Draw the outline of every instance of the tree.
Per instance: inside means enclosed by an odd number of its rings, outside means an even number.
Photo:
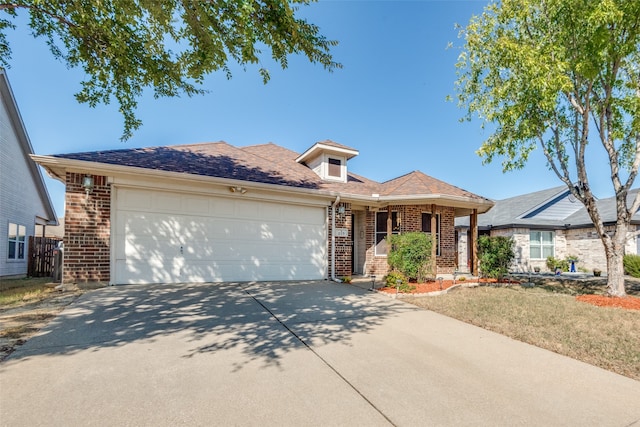
[[[206,92],[199,86],[207,74],[221,70],[231,77],[229,63],[233,61],[243,66],[250,64],[261,64],[262,48],[270,49],[272,59],[284,69],[289,55],[302,53],[313,63],[320,63],[330,71],[342,66],[333,61],[330,48],[338,43],[319,34],[319,28],[296,16],[299,4],[306,5],[315,0],[265,0],[243,1],[226,0],[204,1],[178,0],[96,0],[63,1],[20,0],[0,4],[0,12],[5,12],[0,19],[0,66],[8,67],[11,53],[5,31],[15,28],[14,20],[19,10],[26,10],[30,16],[29,24],[35,37],[44,37],[53,55],[71,67],[82,67],[87,76],[76,99],[93,107],[100,103],[108,104],[114,97],[119,104],[124,120],[123,140],[130,138],[133,131],[142,125],[135,115],[137,100],[145,88],[152,88],[155,97],[171,97],[183,94],[190,96]],[[259,71],[265,84],[269,79],[269,71],[261,65]]]
[[[503,172],[524,167],[533,148],[538,146],[542,149],[549,167],[585,207],[604,246],[608,268],[607,290],[613,296],[625,296],[623,263],[624,247],[631,219],[640,206],[640,196],[627,197],[637,175],[640,160],[640,2],[624,0],[504,0],[489,4],[480,16],[474,16],[461,32],[465,42],[458,64],[457,94],[459,102],[467,111],[466,120],[478,115],[484,124],[495,124],[495,129],[478,151],[485,164],[497,157],[503,157]],[[601,145],[608,161],[616,203],[617,219],[612,232],[605,227],[589,183],[586,162],[586,149],[589,143]]]

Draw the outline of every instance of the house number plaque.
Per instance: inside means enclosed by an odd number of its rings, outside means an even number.
[[[348,237],[348,229],[346,228],[336,228],[335,231],[335,236],[338,237]]]

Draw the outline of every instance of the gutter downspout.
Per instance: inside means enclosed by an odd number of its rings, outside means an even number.
[[[331,243],[331,280],[339,283],[343,282],[341,280],[336,278],[335,273],[335,226],[336,222],[335,221],[336,207],[339,203],[341,198],[339,194],[336,198],[335,202],[331,204],[332,209],[331,234],[332,234]]]

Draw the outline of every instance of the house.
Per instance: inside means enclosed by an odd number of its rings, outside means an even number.
[[[29,255],[29,238],[38,234],[43,234],[48,225],[57,225],[56,215],[39,168],[29,156],[34,153],[9,83],[5,70],[0,68],[0,95],[1,99],[0,124],[0,277],[23,276],[27,274]]]
[[[96,281],[114,284],[277,280],[336,279],[354,274],[383,276],[387,271],[385,235],[407,231],[422,231],[434,234],[437,240],[437,270],[439,274],[453,273],[456,268],[454,218],[464,216],[475,217],[493,207],[492,201],[416,171],[381,184],[349,171],[349,160],[358,155],[358,150],[328,140],[316,143],[301,154],[271,143],[238,148],[223,142],[65,154],[32,157],[53,176],[66,184],[64,282]]]
[[[547,270],[546,260],[550,255],[561,260],[574,255],[580,260],[575,267],[590,271],[595,268],[606,271],[606,259],[603,245],[583,204],[574,197],[565,185],[497,201],[491,210],[478,216],[477,230],[479,235],[514,237],[516,251],[516,270],[531,271],[537,266],[543,271]],[[605,229],[613,231],[616,220],[616,203],[614,197],[596,201]],[[470,222],[465,218],[456,218],[456,231],[458,251],[469,252],[466,242]],[[626,247],[626,254],[637,254],[639,243],[635,232],[640,224],[640,215],[636,214],[632,220]],[[631,190],[629,198],[634,197],[638,190]]]

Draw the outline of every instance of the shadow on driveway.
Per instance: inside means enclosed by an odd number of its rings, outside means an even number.
[[[385,299],[356,287],[323,281],[304,282],[231,283],[217,284],[129,285],[104,288],[87,293],[66,309],[44,329],[9,357],[12,362],[38,355],[61,355],[120,346],[141,341],[152,343],[164,336],[180,333],[181,339],[195,344],[181,356],[187,358],[200,354],[240,348],[245,358],[235,362],[235,370],[259,358],[266,365],[278,365],[283,354],[304,345],[300,337],[347,344],[354,332],[365,332],[396,312],[405,312],[417,309],[389,299]],[[296,334],[285,325],[295,325]]]

